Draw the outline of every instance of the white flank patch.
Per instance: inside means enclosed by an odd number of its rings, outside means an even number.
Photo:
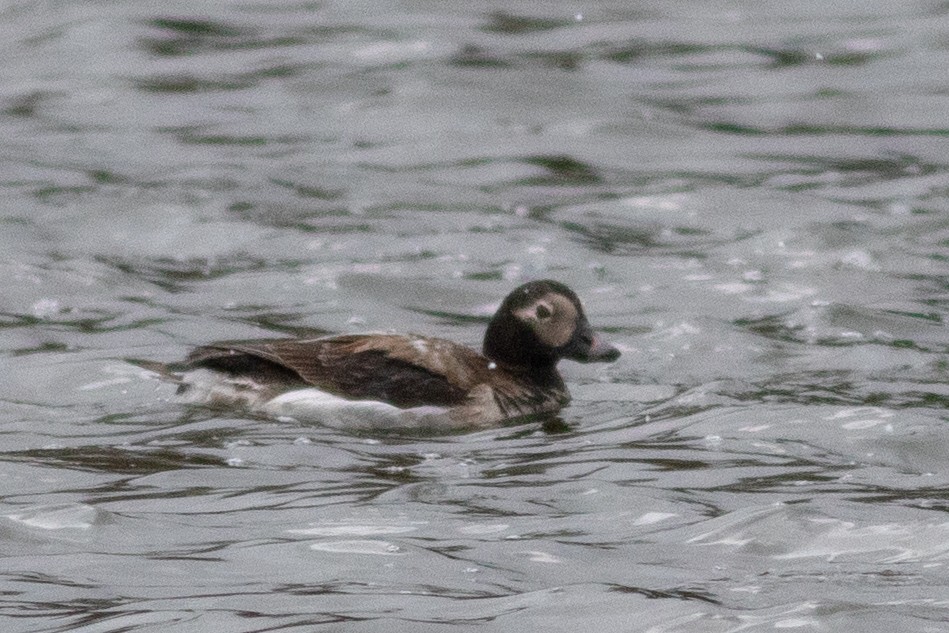
[[[265,387],[248,378],[232,378],[210,370],[200,369],[185,373],[181,380],[190,387],[183,395],[186,402],[221,407],[239,407],[277,419],[291,419],[304,423],[313,423],[350,430],[379,431],[390,430],[411,430],[442,427],[451,428],[447,408],[430,406],[402,409],[380,401],[348,400],[315,388],[302,388],[270,398]]]
[[[182,376],[182,382],[190,387],[183,395],[185,400],[192,403],[207,404],[213,406],[241,406],[250,409],[255,409],[263,403],[262,391],[263,387],[251,379],[245,378],[230,378],[220,373],[204,369],[199,369],[186,372]]]
[[[291,417],[301,422],[314,423],[353,430],[377,430],[394,429],[409,430],[445,422],[447,409],[440,407],[420,407],[409,409],[402,409],[386,403],[375,401],[355,401],[347,400],[314,388],[307,388],[282,394],[261,405],[258,410],[272,417]]]

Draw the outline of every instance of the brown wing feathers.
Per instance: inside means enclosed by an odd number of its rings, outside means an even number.
[[[224,371],[233,375],[249,375],[257,379],[276,380],[288,386],[312,385],[347,398],[382,400],[403,408],[426,405],[452,406],[463,401],[468,389],[414,358],[423,356],[413,347],[412,342],[424,339],[382,335],[366,336],[355,335],[305,341],[281,339],[243,343],[229,343],[198,348],[185,361],[191,367],[203,367]]]

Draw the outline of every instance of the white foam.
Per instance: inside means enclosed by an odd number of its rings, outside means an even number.
[[[547,552],[535,550],[530,550],[523,552],[528,556],[530,561],[539,563],[554,564],[561,563],[562,561],[559,557]]]
[[[416,531],[418,527],[407,525],[325,525],[308,528],[294,529],[286,530],[290,533],[314,536],[369,536],[385,534],[401,534]]]
[[[387,541],[365,540],[344,540],[342,541],[323,542],[311,544],[309,549],[330,553],[353,554],[380,555],[389,556],[398,555],[402,555],[398,546]]]
[[[76,504],[57,504],[34,507],[24,511],[7,515],[10,520],[32,528],[47,530],[87,530],[94,526],[98,511],[93,507],[85,504],[78,503]]]

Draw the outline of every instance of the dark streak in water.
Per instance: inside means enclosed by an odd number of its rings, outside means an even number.
[[[186,454],[172,449],[160,448],[146,450],[119,448],[104,446],[82,446],[72,448],[42,449],[8,452],[3,454],[4,460],[47,464],[69,469],[129,475],[139,475],[178,470],[184,468],[211,467],[220,467],[226,464],[225,460],[213,456],[198,454]]]
[[[673,598],[683,600],[696,601],[719,605],[723,603],[721,601],[713,597],[713,594],[697,589],[680,589],[680,588],[664,590],[650,589],[625,585],[612,585],[610,590],[622,593],[630,593],[639,594],[652,599]]]

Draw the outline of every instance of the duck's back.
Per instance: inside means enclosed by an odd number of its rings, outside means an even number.
[[[185,359],[187,369],[208,369],[224,373],[236,379],[252,381],[267,391],[278,392],[297,387],[313,386],[344,398],[386,402],[401,408],[424,406],[454,406],[462,403],[471,389],[484,380],[489,364],[486,358],[469,348],[446,340],[412,335],[368,334],[308,339],[280,339],[246,342],[220,343],[197,348]]]

